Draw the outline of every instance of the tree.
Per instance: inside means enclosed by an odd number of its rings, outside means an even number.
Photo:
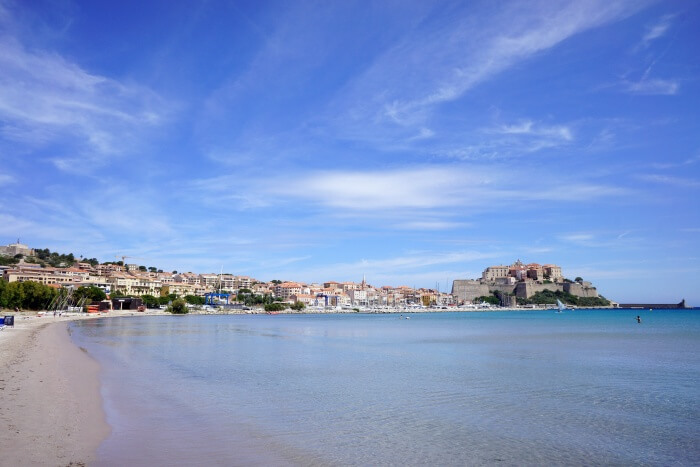
[[[296,303],[292,304],[290,308],[296,311],[300,311],[304,309],[305,308],[305,304],[302,302],[294,302]]]
[[[155,273],[157,272],[157,268],[155,267],[148,267],[149,272]]]
[[[200,296],[192,295],[187,295],[185,296],[185,300],[188,304],[197,305],[204,305],[205,303],[205,298]]]
[[[103,290],[95,286],[81,286],[74,292],[74,296],[77,302],[78,301],[85,298],[92,302],[97,301],[101,301],[106,299],[106,295]]]
[[[33,281],[17,282],[8,283],[0,278],[0,308],[15,308],[35,310],[45,309],[54,297],[58,296],[58,291],[53,288]]]
[[[189,311],[186,304],[185,300],[181,299],[177,299],[172,302],[172,304],[165,310],[173,314],[187,314]]]
[[[143,272],[147,271],[147,268],[144,266],[140,266],[138,267],[139,271]]]
[[[269,304],[265,304],[264,307],[265,311],[281,311],[287,308],[286,307],[285,305],[281,303],[271,303]]]
[[[276,284],[281,284],[282,282],[281,280],[275,279],[271,281],[271,283]]]
[[[144,304],[147,308],[158,308],[159,304],[159,298],[149,294],[146,294],[141,296],[141,298]]]
[[[580,283],[583,281],[582,277],[576,277],[575,280],[575,282]]]
[[[490,295],[488,296],[480,296],[473,300],[473,302],[477,302],[480,303],[485,302],[489,304],[495,305],[499,305],[500,303],[500,299],[494,295]]]

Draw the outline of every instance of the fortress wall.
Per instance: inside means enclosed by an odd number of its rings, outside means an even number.
[[[529,298],[536,293],[541,291],[548,290],[555,292],[558,290],[564,290],[561,284],[552,283],[550,284],[541,284],[527,281],[529,282],[520,282],[517,284],[515,289],[516,297],[521,298]]]
[[[505,294],[511,294],[515,293],[515,288],[516,288],[515,284],[490,284],[488,285],[489,293],[494,292],[499,292]]]
[[[590,282],[584,282],[583,284],[575,283],[565,283],[563,290],[573,295],[581,297],[597,297],[599,296],[596,288],[592,286]]]
[[[502,291],[497,291],[496,294],[498,297],[500,301],[500,305],[504,307],[514,307],[517,305],[517,301],[515,296],[510,294],[501,292]]]
[[[542,284],[531,281],[519,282],[514,285],[504,284],[492,284],[483,283],[479,280],[455,280],[453,283],[452,294],[456,296],[459,301],[472,301],[477,297],[490,295],[495,292],[503,294],[514,294],[518,298],[530,298],[536,293],[544,290],[557,291],[563,291],[579,297],[598,297],[599,295],[596,289],[590,282],[576,283],[556,283]]]
[[[453,280],[452,294],[456,296],[459,302],[466,301],[471,301],[477,297],[490,295],[489,288],[486,284],[484,284],[477,280]]]

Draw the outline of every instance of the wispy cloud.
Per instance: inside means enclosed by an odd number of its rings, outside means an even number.
[[[650,182],[670,185],[679,187],[694,188],[700,187],[700,180],[696,178],[677,177],[658,174],[641,174],[637,176],[638,179]]]
[[[587,233],[576,233],[572,234],[568,234],[558,237],[562,240],[569,242],[577,243],[584,242],[588,242],[594,239],[594,235]]]
[[[671,25],[675,15],[664,15],[652,26],[647,28],[646,32],[642,38],[642,44],[647,47],[651,42],[665,35],[669,29]]]
[[[410,135],[415,128],[424,126],[434,107],[440,104],[459,99],[470,89],[522,61],[534,55],[552,48],[574,35],[609,22],[621,19],[633,13],[643,6],[638,2],[590,2],[553,3],[549,2],[524,8],[516,4],[499,5],[499,10],[484,12],[478,23],[473,16],[461,17],[446,23],[427,24],[422,28],[411,31],[411,35],[380,56],[366,72],[347,87],[337,105],[344,107],[340,124],[351,137],[374,138],[379,130],[384,132],[393,127],[393,135]]]
[[[646,95],[676,95],[680,89],[680,84],[677,80],[661,79],[655,79],[643,78],[642,80],[635,82],[627,82],[624,84],[625,88],[628,93]]]
[[[668,46],[663,52],[651,56],[650,61],[639,80],[630,80],[626,79],[622,81],[622,89],[626,92],[631,94],[648,95],[676,95],[680,90],[680,83],[678,79],[660,78],[652,78],[652,71],[660,60],[665,56],[668,50]],[[670,28],[674,15],[664,15],[652,26],[647,28],[646,32],[641,40],[640,47],[645,48],[649,47],[652,42],[664,36]]]
[[[7,185],[8,185],[15,182],[15,178],[12,176],[8,174],[0,174],[0,186]]]
[[[395,285],[402,283],[410,286],[416,283],[429,284],[436,280],[443,281],[449,278],[473,277],[464,272],[463,268],[468,264],[475,261],[480,263],[475,267],[481,267],[483,260],[498,257],[498,253],[475,251],[434,252],[422,251],[420,252],[410,252],[394,257],[371,259],[366,258],[353,262],[335,263],[313,266],[295,266],[294,270],[279,269],[276,273],[282,276],[286,274],[296,277],[309,278],[323,277],[338,280],[356,280],[365,275],[370,283],[377,285],[385,285],[384,282]],[[459,265],[461,271],[438,269],[447,265]]]
[[[657,162],[650,164],[650,167],[660,170],[672,169],[682,167],[686,167],[700,162],[700,154],[687,158],[680,162],[666,162],[668,161],[661,162]]]
[[[134,83],[125,83],[87,71],[79,65],[51,50],[26,47],[18,37],[9,36],[6,30],[0,37],[0,120],[3,124],[0,134],[3,138],[31,147],[41,147],[51,143],[55,147],[63,145],[69,147],[63,155],[59,151],[53,159],[60,169],[70,169],[75,161],[87,159],[96,164],[105,158],[121,154],[143,129],[162,123],[169,106],[152,90]]]
[[[562,125],[547,126],[547,125],[538,124],[530,120],[526,120],[516,124],[508,125],[503,125],[493,130],[495,132],[503,134],[541,136],[550,137],[566,141],[571,141],[573,137],[571,130],[569,127]]]
[[[640,245],[643,241],[643,237],[636,235],[632,235],[633,231],[630,230],[621,232],[617,231],[573,232],[557,235],[556,238],[561,242],[587,248],[611,248],[630,247],[634,248]]]
[[[426,221],[415,221],[399,223],[395,225],[396,228],[410,230],[448,230],[466,227],[470,226],[472,224],[461,222],[456,222],[432,220]]]

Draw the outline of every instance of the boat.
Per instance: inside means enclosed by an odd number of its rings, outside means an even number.
[[[558,299],[557,300],[557,309],[556,313],[561,313],[568,308]]]

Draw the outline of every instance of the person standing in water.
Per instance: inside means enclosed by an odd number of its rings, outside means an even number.
[[[641,317],[638,315],[636,318],[637,322],[640,323],[641,323]]]

